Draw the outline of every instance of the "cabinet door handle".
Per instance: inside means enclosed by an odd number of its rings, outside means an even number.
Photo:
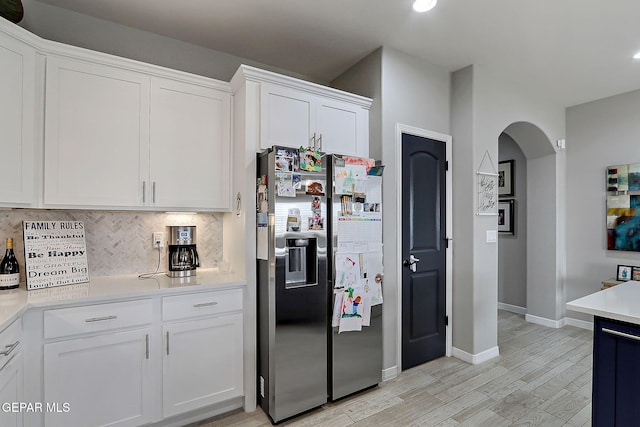
[[[149,334],[146,334],[145,342],[146,352],[146,358],[148,361],[149,357]]]
[[[156,204],[156,183],[155,180],[152,184],[152,203]]]
[[[311,140],[312,145],[311,145],[315,150],[316,146],[316,133],[314,132],[312,137]]]
[[[143,181],[142,186],[142,202],[145,203],[146,203],[146,181]]]
[[[602,332],[630,339],[637,341],[640,341],[640,337],[638,336],[622,332],[606,328],[602,328]]]
[[[218,303],[214,301],[215,302],[211,302],[195,304],[193,306],[194,308],[198,308],[210,306],[214,306],[218,304]]]
[[[167,356],[168,356],[170,352],[169,347],[169,333],[167,330],[166,335],[166,352]]]
[[[9,356],[13,351],[20,343],[20,341],[16,341],[15,343],[8,345],[5,346],[6,350],[2,352],[0,352],[0,355],[5,356]]]
[[[112,320],[117,319],[117,316],[113,315],[110,316],[100,317],[86,319],[85,321],[86,323],[97,322],[101,321]]]
[[[322,134],[319,134],[318,141],[318,150],[321,151],[322,151]]]

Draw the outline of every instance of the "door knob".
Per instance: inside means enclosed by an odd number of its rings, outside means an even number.
[[[404,266],[408,266],[412,272],[416,272],[417,268],[417,263],[421,260],[417,258],[412,254],[410,254],[410,258],[408,260],[404,260],[403,264]]]

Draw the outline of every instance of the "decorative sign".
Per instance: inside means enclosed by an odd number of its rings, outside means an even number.
[[[23,221],[23,229],[27,287],[28,290],[88,282],[89,276],[86,249],[84,224],[80,221]]]
[[[498,174],[477,172],[478,179],[477,210],[477,215],[498,215]]]

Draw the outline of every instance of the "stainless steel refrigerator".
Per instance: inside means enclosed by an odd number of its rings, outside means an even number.
[[[382,247],[382,175],[383,167],[374,165],[373,160],[331,154],[328,159],[329,191],[328,195],[331,205],[331,212],[328,229],[332,237],[329,253],[329,286],[331,294],[333,325],[329,325],[328,361],[329,365],[329,399],[333,401],[378,384],[382,381],[382,288],[383,270]],[[341,327],[336,325],[335,300],[345,293],[344,270],[341,264],[350,259],[357,260],[359,276],[355,279],[368,288],[368,294],[372,297],[369,324],[354,331],[341,332]]]
[[[358,281],[370,282],[372,288],[380,289],[382,276],[381,187],[381,176],[370,179],[363,175],[359,160],[280,147],[274,147],[258,156],[257,208],[258,364],[258,400],[263,409],[275,423],[358,391],[378,384],[381,380],[382,358],[382,319],[381,298],[376,296],[367,325],[358,330],[342,331],[340,326],[332,326],[335,322],[334,304],[336,296],[345,294],[336,277],[335,258],[351,254],[358,259],[359,272]],[[336,177],[335,171],[358,171],[352,194],[344,194],[345,180]],[[342,205],[349,198],[354,211],[345,212]],[[335,193],[336,181],[342,190]]]
[[[316,159],[311,169],[320,167],[318,171],[302,170],[299,150],[275,147],[258,156],[257,214],[258,218],[257,240],[258,254],[258,393],[260,405],[273,421],[278,422],[327,402],[327,309],[328,293],[327,270],[326,193],[326,168],[322,159]]]

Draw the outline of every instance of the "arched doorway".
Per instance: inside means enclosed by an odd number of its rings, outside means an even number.
[[[509,181],[507,186],[510,190],[508,195],[501,195],[499,200],[498,235],[499,239],[498,256],[498,308],[523,315],[526,314],[527,270],[527,160],[518,143],[510,136],[503,132],[498,139],[499,167],[507,173],[505,178]]]
[[[524,298],[526,310],[526,320],[552,327],[561,327],[560,318],[564,302],[559,259],[564,250],[564,241],[561,237],[562,229],[559,220],[562,216],[564,200],[559,193],[564,179],[562,162],[565,156],[558,157],[554,144],[538,126],[527,122],[515,122],[503,129],[504,139],[510,138],[521,151],[525,162],[520,162],[526,173],[524,180],[527,186],[520,189],[516,181],[514,195],[516,209],[523,204],[526,225],[521,234],[525,241],[516,241],[521,249],[520,257],[524,256],[526,273],[519,276],[526,281],[526,290]],[[499,257],[499,265],[504,261]],[[510,286],[504,282],[504,287]],[[517,177],[517,163],[515,167]]]

